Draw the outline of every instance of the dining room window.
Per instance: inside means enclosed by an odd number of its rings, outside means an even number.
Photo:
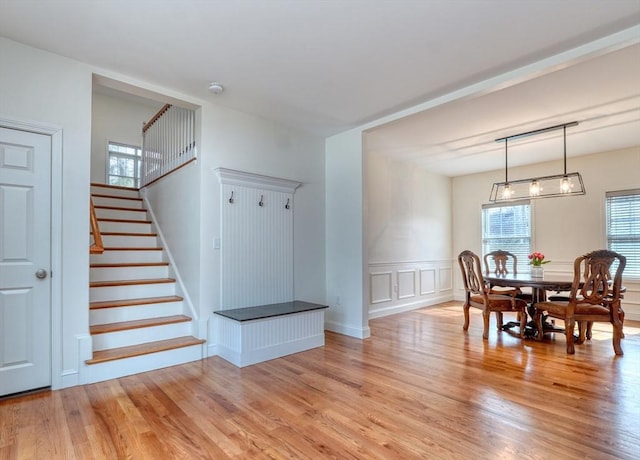
[[[483,254],[497,250],[504,250],[513,253],[517,258],[517,268],[519,272],[529,272],[528,256],[531,252],[532,245],[531,238],[531,203],[527,200],[506,204],[488,204],[482,206],[482,246]]]
[[[624,277],[640,278],[640,189],[606,192],[606,222],[607,244],[608,249],[620,253],[626,257],[626,264],[624,272]]]

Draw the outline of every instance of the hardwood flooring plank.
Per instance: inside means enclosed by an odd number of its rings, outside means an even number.
[[[488,340],[482,340],[482,317],[472,311],[471,327],[464,333],[460,302],[439,305],[370,321],[371,337],[363,341],[327,331],[325,346],[240,369],[218,357],[95,384],[0,400],[0,459],[120,459],[327,459],[558,459],[637,459],[640,451],[640,328],[640,323],[625,321],[624,357],[615,357],[611,343],[611,327],[598,325],[590,342],[576,346],[576,355],[566,355],[564,336],[558,334],[543,341],[523,340],[495,329],[494,317]]]

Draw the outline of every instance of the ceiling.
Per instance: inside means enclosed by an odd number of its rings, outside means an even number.
[[[201,100],[205,100],[272,119],[322,137],[335,134],[518,69],[622,31],[640,30],[640,0],[566,0],[559,2],[532,0],[279,0],[259,1],[237,0],[1,0],[0,5],[0,36],[91,64],[95,68],[122,75]],[[496,138],[559,123],[579,120],[580,125],[572,129],[568,150],[569,156],[640,144],[640,35],[624,48],[583,60],[511,86],[456,100],[367,133],[368,150],[410,160],[443,174],[454,175],[501,167],[503,146],[492,141]],[[514,145],[513,165],[552,158],[539,144],[537,150],[518,154]],[[211,81],[223,83],[226,91],[216,96],[207,90]]]
[[[497,139],[577,121],[579,125],[567,127],[567,158],[637,146],[640,156],[640,44],[629,46],[491,93],[453,101],[371,130],[366,135],[366,148],[368,152],[391,156],[399,160],[410,161],[435,173],[454,176],[505,168],[505,142],[496,142]],[[508,163],[511,167],[562,159],[564,150],[563,129],[508,141]],[[563,170],[555,170],[548,174],[559,174]],[[568,160],[568,172],[572,168]]]

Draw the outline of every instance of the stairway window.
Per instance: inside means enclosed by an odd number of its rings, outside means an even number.
[[[136,146],[128,145],[109,141],[108,146],[108,171],[107,184],[135,188],[139,188],[141,155],[141,148]]]

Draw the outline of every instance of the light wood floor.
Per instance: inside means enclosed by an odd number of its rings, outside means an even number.
[[[469,333],[463,333],[460,303],[450,303],[371,321],[372,338],[363,341],[327,332],[325,347],[240,369],[217,357],[184,365],[95,384],[0,401],[0,459],[59,459],[122,458],[162,460],[171,458],[256,459],[304,458],[367,459],[517,459],[638,459],[640,455],[640,323],[625,324],[624,357],[615,358],[608,324],[597,330],[591,343],[576,346],[576,355],[566,356],[563,335],[544,343],[519,339],[492,329],[488,342],[481,339],[481,316],[473,314]]]

